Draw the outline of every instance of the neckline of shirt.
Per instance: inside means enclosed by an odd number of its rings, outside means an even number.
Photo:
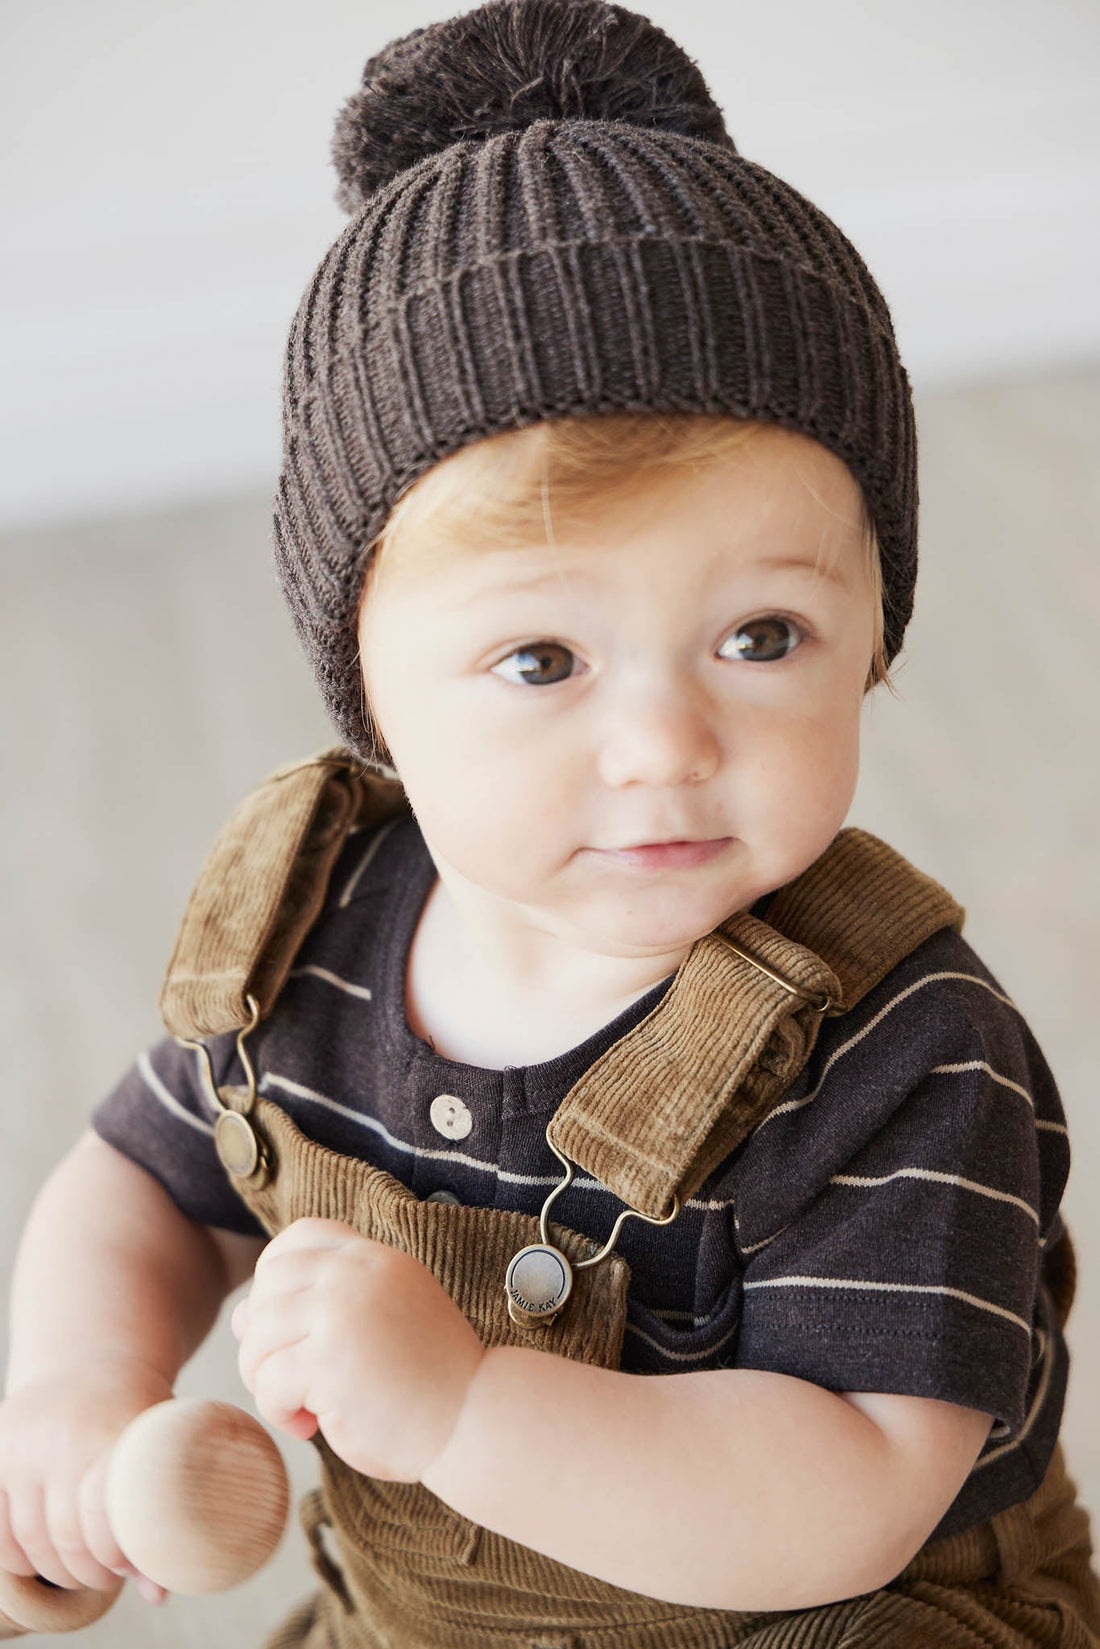
[[[548,1060],[531,1064],[490,1068],[453,1060],[438,1053],[412,1029],[407,1018],[405,987],[411,943],[424,905],[438,873],[413,814],[396,825],[380,848],[379,859],[392,888],[392,904],[387,923],[390,939],[379,1007],[383,1033],[400,1068],[415,1073],[427,1085],[469,1101],[503,1101],[506,1109],[531,1112],[556,1109],[561,1099],[593,1062],[654,1008],[669,989],[676,974],[668,975],[582,1042]],[[771,894],[757,901],[751,912],[759,916]]]

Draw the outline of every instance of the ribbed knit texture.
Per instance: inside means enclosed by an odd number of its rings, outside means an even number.
[[[739,154],[727,132],[693,106],[641,111],[636,118],[539,117],[518,129],[495,130],[487,117],[467,123],[478,135],[461,137],[407,165],[410,144],[393,143],[404,169],[372,188],[384,169],[376,152],[366,157],[364,187],[354,188],[355,146],[344,129],[341,196],[357,213],[323,259],[302,300],[289,335],[284,374],[284,452],[274,511],[276,560],[296,628],[342,741],[369,760],[378,748],[364,717],[355,617],[370,548],[400,493],[444,455],[489,434],[559,416],[628,409],[723,412],[770,420],[816,438],[846,463],[862,488],[878,533],[884,580],[884,653],[895,657],[911,613],[916,572],[917,486],[915,418],[886,303],[853,245],[824,213],[783,181]],[[494,4],[399,42],[404,73],[418,52],[426,107],[443,62],[459,77],[470,40],[456,26],[490,12],[533,21],[526,48],[561,15],[565,0],[495,0]],[[571,10],[629,19],[636,36],[646,20],[592,0]],[[614,106],[614,76],[589,103]],[[385,111],[384,86],[369,105],[375,119]]]

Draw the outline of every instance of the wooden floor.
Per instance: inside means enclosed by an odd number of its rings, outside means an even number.
[[[0,540],[0,691],[4,695],[0,1027],[10,1064],[0,1104],[0,1271],[4,1294],[19,1231],[36,1189],[137,1051],[160,1034],[155,998],[184,899],[212,837],[240,795],[274,766],[333,740],[284,611],[271,560],[268,498]],[[1100,375],[1079,374],[921,397],[922,519],[917,608],[896,673],[900,700],[880,689],[868,705],[861,784],[848,822],[876,831],[952,891],[968,910],[966,935],[1027,1016],[1059,1083],[1069,1121],[1074,1163],[1063,1207],[1076,1240],[1082,1276],[1069,1334],[1073,1362],[1063,1443],[1084,1499],[1100,1520],[1100,1109],[1096,1057],[1100,964],[1100,464]],[[105,1649],[238,1643],[249,1649],[313,1581],[296,1523],[274,1563],[251,1582],[224,1597],[173,1600],[158,1612],[128,1593],[81,1641]],[[179,1391],[251,1403],[238,1375],[226,1314],[179,1381]],[[314,1481],[312,1448],[280,1437],[299,1490]]]

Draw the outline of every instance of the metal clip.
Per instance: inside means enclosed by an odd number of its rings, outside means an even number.
[[[531,1328],[550,1324],[564,1307],[572,1291],[573,1272],[599,1263],[612,1251],[623,1223],[631,1216],[658,1225],[669,1224],[680,1212],[679,1198],[674,1195],[672,1213],[663,1217],[650,1216],[628,1207],[619,1214],[608,1240],[598,1253],[584,1260],[571,1263],[564,1253],[549,1241],[548,1211],[555,1198],[571,1184],[575,1176],[575,1166],[550,1140],[548,1124],[546,1141],[567,1170],[565,1179],[547,1195],[540,1214],[540,1242],[526,1246],[514,1255],[508,1265],[504,1284],[510,1318],[522,1327]]]
[[[243,1039],[254,1030],[260,1016],[259,1004],[253,996],[247,995],[245,1000],[250,1010],[250,1022],[238,1031],[236,1042],[238,1055],[245,1072],[247,1086],[243,1088],[232,1086],[219,1090],[215,1082],[209,1051],[204,1042],[174,1037],[179,1045],[198,1051],[202,1058],[207,1094],[217,1113],[214,1128],[215,1147],[222,1164],[233,1177],[248,1181],[253,1188],[262,1188],[269,1180],[273,1171],[271,1153],[255,1122],[249,1118],[257,1093],[256,1073]]]

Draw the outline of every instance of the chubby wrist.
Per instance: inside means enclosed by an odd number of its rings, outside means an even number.
[[[452,1505],[451,1494],[461,1491],[462,1482],[468,1478],[470,1459],[477,1453],[476,1436],[486,1386],[495,1383],[503,1359],[506,1363],[515,1348],[504,1346],[482,1347],[465,1386],[462,1399],[446,1440],[421,1475],[420,1483]]]

